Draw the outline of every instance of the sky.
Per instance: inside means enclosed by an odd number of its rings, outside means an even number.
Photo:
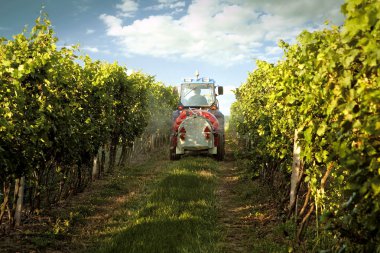
[[[230,114],[229,108],[235,99],[232,91],[246,81],[249,72],[255,70],[255,61],[259,59],[274,63],[282,58],[282,51],[277,45],[280,39],[293,44],[298,34],[305,29],[311,31],[326,28],[325,21],[338,25],[343,24],[344,16],[339,12],[344,0],[137,0],[0,0],[0,37],[11,39],[13,35],[20,33],[26,28],[30,30],[42,9],[47,13],[59,40],[58,46],[80,45],[81,54],[88,54],[93,60],[116,61],[121,65],[126,66],[129,71],[140,71],[153,76],[165,85],[178,86],[185,77],[194,77],[196,69],[202,77],[213,78],[217,84],[224,87],[224,95],[218,98],[221,110],[226,116]]]

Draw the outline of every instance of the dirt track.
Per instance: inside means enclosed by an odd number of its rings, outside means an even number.
[[[224,239],[221,246],[224,252],[249,252],[249,239],[251,235],[254,222],[251,218],[252,206],[241,201],[240,189],[242,183],[239,179],[240,172],[238,167],[235,167],[235,162],[231,161],[226,161],[220,164],[219,172],[220,182],[217,193],[217,197],[219,200],[219,209],[218,222],[223,230],[224,232]]]
[[[165,173],[167,165],[172,163],[166,157],[158,156],[148,161],[138,161],[138,166],[132,165],[122,177],[111,177],[96,182],[82,194],[75,196],[62,206],[56,209],[57,214],[53,215],[50,219],[54,221],[62,215],[66,216],[70,213],[78,214],[76,220],[69,229],[69,233],[64,233],[58,238],[53,237],[48,240],[40,235],[40,228],[27,236],[21,234],[14,237],[10,237],[8,243],[3,242],[0,252],[13,252],[25,250],[29,252],[41,250],[47,252],[66,252],[81,251],[107,237],[107,232],[116,226],[120,226],[120,222],[128,224],[130,216],[138,209],[139,203],[146,198],[146,187],[156,181],[157,177]],[[217,233],[222,236],[215,246],[216,252],[275,252],[279,252],[277,246],[285,243],[278,234],[273,233],[273,229],[276,225],[276,208],[267,193],[259,183],[251,180],[238,162],[232,158],[231,153],[227,153],[225,161],[219,163],[216,172],[217,186],[215,190],[217,207]],[[45,230],[50,229],[55,224],[45,224]]]

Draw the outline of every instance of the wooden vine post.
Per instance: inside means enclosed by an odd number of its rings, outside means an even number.
[[[92,180],[95,181],[98,177],[99,179],[99,171],[98,158],[98,154],[97,154],[93,157],[93,161],[92,176]]]
[[[289,216],[294,212],[296,217],[297,215],[297,210],[296,205],[298,192],[300,185],[301,180],[303,175],[303,171],[302,164],[300,157],[301,148],[299,144],[298,137],[298,131],[299,130],[295,129],[294,136],[293,156],[292,171],[291,178],[290,199],[288,208],[289,212]]]
[[[23,204],[24,195],[25,181],[25,177],[21,177],[20,179],[16,179],[15,189],[15,193],[17,193],[17,200],[15,214],[15,224],[16,226],[20,226],[21,224],[21,216]]]

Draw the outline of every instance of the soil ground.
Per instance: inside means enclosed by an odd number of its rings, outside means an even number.
[[[55,208],[45,217],[30,218],[28,223],[8,235],[3,235],[0,241],[0,252],[86,252],[101,241],[106,241],[123,226],[123,222],[127,225],[129,216],[134,216],[149,193],[149,189],[163,175],[169,162],[166,158],[166,154],[157,154],[149,159],[143,160],[130,164],[128,172],[119,174],[95,182],[83,193],[73,197],[63,204]],[[224,162],[219,162],[216,173],[217,185],[216,191],[217,219],[217,232],[220,236],[220,241],[214,246],[222,252],[287,252],[289,243],[286,233],[286,228],[280,220],[277,208],[268,188],[247,177],[245,172],[229,151]]]
[[[245,168],[241,167],[237,161],[233,159],[232,154],[229,153],[224,162],[220,164],[218,176],[219,178],[219,184],[217,194],[219,201],[219,208],[218,222],[223,233],[223,238],[221,241],[221,247],[223,252],[287,252],[287,241],[284,235],[284,231],[279,216],[274,199],[272,199],[270,191],[267,186],[261,185],[258,181],[254,181],[247,177]]]

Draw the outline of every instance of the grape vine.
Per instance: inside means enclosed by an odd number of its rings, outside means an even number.
[[[256,69],[249,75],[247,80],[236,92],[237,102],[233,105],[232,114],[235,119],[234,123],[241,134],[247,134],[254,144],[251,153],[255,171],[283,171],[289,177],[291,173],[292,155],[296,130],[302,165],[301,175],[299,183],[306,187],[308,192],[298,210],[288,210],[299,215],[298,228],[298,240],[302,239],[304,225],[312,213],[316,215],[317,239],[320,231],[327,238],[337,238],[332,247],[348,248],[352,251],[359,250],[370,252],[379,251],[380,239],[380,172],[379,168],[380,132],[379,116],[380,104],[380,56],[379,52],[380,38],[380,2],[369,0],[346,1],[341,10],[346,18],[343,26],[312,32],[304,31],[298,36],[296,45],[279,42],[284,51],[283,59],[274,64],[258,60]]]
[[[156,130],[149,129],[152,133],[159,130],[166,134],[170,125],[169,121],[161,122],[164,117],[170,121],[171,109],[175,107],[176,96],[171,88],[155,81],[153,77],[139,72],[127,75],[126,68],[117,64],[91,60],[88,56],[76,56],[79,47],[57,48],[57,39],[46,15],[41,15],[28,36],[25,32],[14,36],[11,40],[0,38],[0,179],[1,193],[0,225],[7,212],[10,224],[14,225],[14,220],[19,178],[25,178],[27,204],[29,213],[39,213],[43,207],[47,207],[71,194],[82,191],[92,179],[91,171],[94,157],[98,156],[99,150],[107,150],[110,155],[107,173],[111,173],[116,165],[116,146],[122,146],[122,155],[135,139],[147,130],[147,124],[155,124]],[[156,121],[151,113],[161,107],[161,117]],[[103,166],[99,173],[104,174],[104,158]]]

